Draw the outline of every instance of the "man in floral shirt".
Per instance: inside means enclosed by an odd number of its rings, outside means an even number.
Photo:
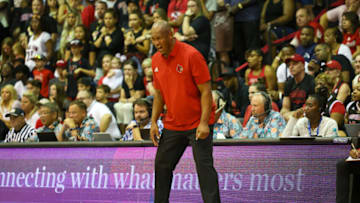
[[[92,117],[88,117],[87,114],[87,108],[85,104],[81,101],[76,100],[70,103],[68,111],[69,117],[64,120],[63,128],[61,129],[58,138],[59,141],[67,140],[72,141],[93,141],[94,137],[93,133],[98,132],[99,132],[99,128],[95,121]]]
[[[285,120],[281,117],[280,113],[272,110],[271,103],[271,98],[264,92],[258,92],[260,93],[255,93],[251,101],[252,109],[252,115],[246,126],[240,135],[240,138],[247,138],[251,139],[255,138],[276,138],[280,136],[286,125]]]

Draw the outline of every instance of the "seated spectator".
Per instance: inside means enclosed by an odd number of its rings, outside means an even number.
[[[317,45],[314,40],[315,38],[315,32],[313,27],[309,26],[303,26],[305,27],[301,28],[300,39],[300,44],[296,49],[296,53],[304,57],[305,61],[308,62],[313,58],[315,46]]]
[[[319,95],[313,94],[308,97],[305,104],[305,108],[296,110],[290,118],[287,124],[282,136],[292,136],[313,137],[334,137],[338,136],[338,127],[336,121],[326,116],[322,116],[326,103],[326,99]],[[305,112],[305,118],[303,116]]]
[[[203,15],[203,11],[201,5],[200,0],[187,0],[187,8],[184,17],[183,21],[178,32],[175,33],[175,38],[180,41],[183,41],[191,45],[197,49],[203,56],[205,60],[208,60],[208,54],[210,50],[210,40],[211,36],[210,23],[208,19]]]
[[[45,98],[47,98],[49,94],[49,83],[52,78],[54,78],[54,76],[52,72],[48,69],[45,69],[46,59],[44,55],[42,55],[36,54],[32,59],[35,63],[35,67],[32,72],[35,80],[39,80],[40,81],[42,85],[40,91],[41,96]]]
[[[124,75],[124,83],[123,81],[119,102],[114,105],[116,111],[117,123],[120,124],[120,129],[122,132],[126,125],[130,123],[133,118],[132,112],[133,102],[137,99],[142,98],[145,94],[145,89],[142,78],[138,75],[137,71],[137,65],[135,61],[130,59],[125,62],[123,67]]]
[[[353,91],[351,95],[352,95],[352,100],[346,107],[346,115],[345,120],[346,118],[346,123],[353,124],[360,123],[360,83],[357,83],[357,84],[353,86]]]
[[[315,55],[317,60],[321,61],[321,66],[319,72],[321,72],[325,71],[326,63],[330,61],[331,60],[335,60],[340,63],[341,67],[342,67],[341,76],[343,81],[347,83],[351,83],[351,79],[355,77],[354,70],[352,67],[351,62],[343,55],[332,55],[330,46],[322,42],[322,44],[318,44],[315,48]]]
[[[259,82],[252,84],[249,88],[249,98],[250,102],[252,100],[252,96],[256,93],[261,92],[265,92],[266,94],[266,88],[264,84]],[[247,123],[251,116],[252,108],[251,104],[247,106],[246,111],[244,117],[243,123],[243,127],[245,127]],[[272,109],[277,112],[279,112],[279,110],[278,105],[274,102],[272,100],[271,106],[272,104]]]
[[[328,28],[328,24],[329,22],[334,23],[338,22],[339,28],[341,28],[343,18],[342,17],[344,12],[353,11],[351,12],[356,12],[359,17],[360,15],[360,2],[357,0],[345,0],[345,4],[339,6],[330,10],[329,10],[321,16],[320,21],[321,26],[325,29]]]
[[[24,92],[27,90],[26,85],[27,82],[29,78],[30,74],[28,67],[24,66],[26,65],[21,64],[21,65],[16,66],[14,70],[15,77],[17,81],[14,86],[15,89],[17,93],[18,97],[19,98],[21,99]]]
[[[16,80],[13,73],[13,66],[9,63],[7,63],[1,66],[1,76],[0,89],[6,85],[10,84],[13,85],[16,83]]]
[[[95,94],[96,101],[97,101],[104,104],[110,109],[114,116],[116,116],[116,112],[114,108],[114,105],[115,103],[108,100],[108,96],[110,92],[110,87],[106,85],[98,85],[96,88],[96,96]]]
[[[321,42],[324,34],[324,30],[323,29],[319,23],[315,21],[313,21],[313,16],[312,11],[308,8],[299,8],[296,12],[296,24],[299,29],[296,33],[295,36],[290,43],[296,47],[300,45],[300,41],[301,29],[302,28],[305,26],[310,26],[314,28],[315,34],[314,42],[317,43]]]
[[[246,51],[246,59],[248,63],[248,67],[245,73],[245,80],[247,85],[249,86],[257,82],[261,82],[265,84],[267,89],[271,91],[276,89],[276,78],[275,73],[271,68],[269,65],[264,65],[263,62],[263,54],[261,50],[259,49],[250,49]]]
[[[61,112],[58,117],[61,118],[61,121],[65,116],[62,114],[67,111],[66,110],[70,102],[71,101],[67,98],[66,93],[64,87],[61,83],[57,82],[54,82],[54,83],[50,85],[49,96],[49,101],[55,103]]]
[[[77,82],[77,88],[78,92],[81,91],[85,90],[86,91],[90,91],[92,93],[96,91],[93,89],[94,85],[92,79],[88,77],[83,77],[85,78],[80,78]]]
[[[285,127],[286,123],[282,117],[279,112],[272,111],[271,100],[269,95],[263,92],[259,92],[254,94],[251,101],[252,109],[252,116],[246,126],[240,134],[240,138],[247,138],[251,139],[264,138],[275,138],[279,137],[282,133]]]
[[[353,60],[353,68],[354,70],[356,75],[352,81],[352,87],[353,87],[360,82],[360,55],[358,55],[355,58],[354,62]]]
[[[328,99],[329,100],[335,99],[340,101],[344,104],[348,102],[350,98],[350,90],[351,92],[349,85],[345,82],[342,81],[341,76],[341,72],[342,68],[340,62],[339,64],[336,60],[332,60],[326,63],[326,71],[325,71],[327,78],[327,80],[328,84],[332,85],[332,89],[331,94]]]
[[[4,116],[13,109],[16,108],[20,108],[21,106],[20,102],[17,99],[17,93],[13,86],[9,84],[5,86],[1,89],[0,112],[0,120],[2,120],[9,128],[10,126],[10,119]]]
[[[328,28],[325,30],[324,41],[327,45],[328,44],[331,49],[332,56],[333,55],[342,55],[346,56],[349,61],[352,61],[352,54],[350,49],[347,45],[343,44],[343,36],[341,32],[337,27],[332,27],[334,28]]]
[[[354,12],[344,12],[342,15],[342,22],[341,26],[343,31],[343,44],[347,45],[350,49],[354,57],[359,54],[360,54],[360,50],[359,21],[359,16]]]
[[[283,102],[282,106],[281,113],[285,120],[288,120],[293,113],[292,111],[294,111],[300,108],[304,105],[306,100],[309,95],[314,93],[315,82],[313,77],[305,73],[305,61],[303,57],[297,54],[296,54],[286,60],[290,70],[290,73],[294,76],[287,81],[285,85]]]
[[[42,104],[39,109],[39,113],[41,122],[43,125],[43,126],[37,129],[38,134],[39,133],[44,132],[53,132],[56,134],[54,135],[59,135],[59,133],[62,127],[62,125],[59,121],[59,116],[58,114],[60,111],[56,104],[57,103],[53,103],[49,102],[49,103]]]
[[[213,133],[213,139],[220,139],[235,138],[239,136],[242,130],[242,127],[238,119],[224,110],[226,103],[221,92],[217,91],[212,91],[213,101],[216,105],[215,117],[215,121]]]
[[[108,95],[108,99],[113,102],[115,102],[119,100],[120,95],[121,87],[123,83],[124,75],[123,77],[122,65],[120,61],[120,58],[116,57],[112,57],[111,55],[105,55],[102,61],[102,65],[104,76],[99,79],[98,85],[102,85],[102,84],[106,85],[110,87],[110,91]]]
[[[34,141],[37,139],[37,135],[35,130],[34,127],[33,127],[26,123],[25,118],[25,114],[23,110],[19,108],[15,108],[5,115],[5,116],[10,118],[11,128],[6,135],[4,142],[6,143],[13,142],[27,142]]]
[[[50,79],[50,84],[52,84],[56,82],[60,83],[65,87],[63,88],[67,87],[67,79],[65,74],[67,71],[66,72],[67,65],[65,61],[60,59],[56,61],[56,66],[54,74],[55,79],[54,77],[51,81]],[[66,88],[65,91],[66,93]]]
[[[218,87],[223,94],[225,99],[227,102],[225,109],[228,112],[237,117],[243,117],[247,106],[249,104],[248,93],[248,87],[245,83],[245,80],[236,74],[235,70],[233,68],[224,66],[221,71],[220,76],[222,80],[218,82]]]
[[[130,141],[135,140],[133,141],[143,140],[141,136],[140,130],[143,129],[149,129],[150,131],[151,123],[151,112],[152,105],[147,99],[141,98],[142,99],[138,99],[133,103],[134,115],[134,120],[132,120],[126,128],[125,134],[124,135],[122,139],[122,141]],[[163,124],[161,120],[159,119],[157,123],[159,130],[159,131],[160,136],[163,129]]]
[[[7,37],[1,41],[1,49],[0,62],[0,66],[7,63],[12,63],[12,62],[14,58],[13,54],[11,49],[14,43],[14,41],[11,37]]]
[[[57,136],[58,141],[93,141],[94,137],[93,133],[99,132],[99,128],[96,122],[95,122],[94,118],[87,116],[87,106],[81,101],[76,100],[70,103],[68,111],[68,117],[63,121],[63,126]]]
[[[36,99],[39,100],[43,97],[40,94],[41,85],[42,85],[40,81],[39,80],[35,80],[31,79],[32,80],[28,80],[26,84],[26,91],[31,93],[31,94],[35,95]]]
[[[96,101],[93,97],[92,93],[88,91],[84,90],[78,92],[76,99],[82,101],[87,107],[87,116],[92,116],[99,127],[99,132],[104,132],[110,134],[113,139],[113,140],[118,139],[120,139],[121,135],[121,134],[117,126],[116,120],[114,116],[108,107],[104,104]]]
[[[143,60],[142,65],[143,73],[143,77],[144,85],[146,89],[145,95],[148,96],[154,96],[155,92],[155,90],[153,86],[153,79],[152,64],[152,60],[151,58],[147,58]]]
[[[38,109],[36,105],[38,100],[35,95],[28,91],[24,93],[22,98],[21,101],[21,108],[24,112],[25,121],[31,126],[34,128],[35,128],[36,124],[37,121],[40,117],[37,111]]]

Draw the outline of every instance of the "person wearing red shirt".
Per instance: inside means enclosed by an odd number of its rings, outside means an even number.
[[[158,146],[155,162],[155,202],[168,202],[173,174],[173,171],[189,143],[191,144],[196,165],[202,196],[204,202],[220,202],[219,190],[217,172],[213,166],[212,147],[214,116],[215,109],[212,106],[212,100],[210,78],[210,74],[206,62],[201,53],[191,46],[176,40],[170,25],[166,21],[161,21],[154,24],[151,31],[152,35],[152,41],[158,52],[152,57],[153,81],[155,91],[153,108],[151,121],[152,121],[150,133],[151,138],[155,146]],[[163,120],[164,128],[161,138],[158,130],[157,121],[164,108],[166,104],[167,110]]]
[[[39,80],[42,84],[41,88],[40,93],[42,97],[47,98],[49,94],[49,84],[50,80],[54,78],[53,72],[49,70],[44,68],[46,61],[46,60],[45,56],[38,54],[34,56],[32,60],[34,60],[36,65],[34,70],[33,71],[33,75],[35,80]]]

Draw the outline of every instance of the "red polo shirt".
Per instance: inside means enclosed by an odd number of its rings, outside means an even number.
[[[172,51],[167,58],[162,55],[158,52],[152,57],[153,83],[154,87],[160,91],[166,105],[167,111],[163,121],[165,129],[183,131],[197,128],[201,117],[201,105],[200,92],[197,86],[198,84],[202,84],[210,80],[210,74],[206,62],[200,52],[188,44],[182,42],[176,41]],[[209,124],[214,124],[214,108],[212,108]]]

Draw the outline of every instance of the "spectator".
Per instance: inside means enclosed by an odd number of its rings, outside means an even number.
[[[296,110],[289,120],[283,133],[283,136],[292,136],[313,137],[334,137],[338,136],[338,127],[336,121],[328,117],[322,115],[326,104],[326,100],[319,95],[313,94],[308,97],[305,104],[305,108]],[[303,116],[305,112],[305,118]]]
[[[133,60],[127,60],[124,64],[123,68],[124,72],[124,80],[121,91],[120,96],[119,102],[114,105],[116,111],[117,123],[121,125],[120,130],[125,129],[125,125],[129,124],[133,117],[132,112],[133,102],[137,99],[142,98],[145,94],[145,89],[142,78],[138,74],[136,70],[137,66],[136,62]]]
[[[340,63],[341,67],[342,67],[341,76],[344,82],[350,83],[351,79],[355,77],[354,70],[350,62],[345,56],[341,55],[332,55],[330,47],[326,44],[322,43],[324,44],[318,44],[315,48],[315,53],[316,59],[317,59],[322,62],[321,65],[320,72],[325,71],[326,62],[328,62],[331,60],[335,60]]]
[[[59,1],[57,0],[46,0],[45,3],[45,7],[44,14],[47,15],[55,20],[57,20],[58,13],[59,7]]]
[[[301,55],[296,54],[286,60],[286,62],[289,66],[290,72],[294,77],[287,81],[285,85],[283,102],[281,112],[282,116],[287,120],[289,119],[290,115],[292,115],[294,111],[300,108],[304,105],[306,100],[309,95],[314,93],[315,82],[313,77],[305,73],[305,66],[304,68],[305,60]]]
[[[26,123],[35,128],[36,124],[37,121],[40,117],[37,111],[38,109],[38,107],[36,105],[38,100],[37,99],[35,95],[30,92],[25,92],[21,100],[21,109],[23,109]]]
[[[26,65],[21,64],[21,65],[16,66],[14,70],[15,77],[17,81],[14,86],[15,89],[17,93],[19,99],[20,98],[21,100],[23,93],[27,90],[26,88],[26,84],[29,78],[30,74],[28,67],[24,66]]]
[[[214,130],[213,135],[213,139],[222,139],[235,138],[239,136],[242,130],[242,127],[238,119],[232,115],[226,112],[224,109],[226,102],[221,92],[217,91],[212,91],[213,102],[214,102],[216,106],[215,117]]]
[[[346,56],[349,61],[352,61],[352,54],[350,48],[346,45],[342,43],[343,41],[343,36],[341,32],[337,27],[332,27],[334,28],[328,28],[325,30],[324,41],[331,49],[332,56],[333,55],[342,55]]]
[[[181,25],[183,21],[185,12],[186,12],[188,0],[169,0],[168,2],[167,13],[168,21],[170,25],[174,28],[174,33],[176,33]]]
[[[95,14],[96,20],[90,25],[90,29],[89,30],[91,34],[91,38],[93,42],[97,37],[101,31],[102,26],[103,28],[104,22],[104,15],[107,9],[107,4],[103,1],[96,1],[95,6]]]
[[[124,35],[125,55],[126,53],[127,58],[130,58],[134,56],[136,57],[141,61],[148,55],[150,47],[150,40],[149,32],[144,26],[144,19],[142,14],[139,10],[130,14],[129,15],[129,28]]]
[[[316,44],[314,41],[315,34],[314,32],[314,28],[310,26],[303,26],[305,27],[301,28],[300,40],[300,44],[296,49],[296,53],[304,57],[305,61],[308,62],[313,58],[314,53],[314,49],[316,45]]]
[[[154,96],[155,92],[155,90],[153,84],[153,78],[152,63],[152,59],[150,58],[145,58],[142,63],[143,75],[143,79],[144,85],[146,89],[146,93],[145,91],[146,96]]]
[[[234,34],[233,37],[234,43],[229,48],[233,48],[234,56],[235,60],[241,64],[246,61],[244,58],[245,54],[245,50],[256,48],[260,47],[260,37],[259,22],[261,11],[261,3],[256,0],[224,0],[226,7],[230,6],[230,12],[234,17],[234,23],[233,30]],[[221,5],[223,1],[218,1],[218,4]],[[230,65],[225,57],[225,62]],[[226,38],[222,40],[230,40]],[[222,43],[226,42],[219,42]]]
[[[68,107],[70,102],[66,95],[66,92],[63,85],[62,84],[58,82],[55,82],[51,84],[49,90],[49,98],[50,102],[55,103],[61,112],[59,115],[60,118],[64,118],[64,116],[62,113],[66,111],[67,107]]]
[[[40,106],[39,113],[41,122],[43,125],[43,126],[37,129],[37,133],[46,132],[53,132],[58,136],[60,131],[62,127],[62,125],[59,121],[59,117],[58,113],[61,112],[57,106],[56,103],[52,103],[48,102],[50,103],[43,104]]]
[[[66,16],[66,20],[63,27],[61,34],[60,41],[60,58],[65,58],[65,54],[66,48],[71,41],[75,39],[75,27],[81,23],[81,20],[80,13],[79,13],[75,10],[69,10]],[[75,1],[77,0],[72,0]]]
[[[299,8],[296,12],[296,24],[299,30],[297,31],[296,32],[295,36],[290,43],[296,47],[300,45],[300,41],[301,29],[305,26],[310,26],[314,28],[315,37],[314,40],[315,43],[318,43],[323,41],[323,37],[324,31],[320,24],[318,22],[314,21],[313,20],[313,16],[312,11],[308,8]]]
[[[357,55],[355,58],[354,62],[353,63],[353,68],[355,72],[356,76],[354,78],[352,82],[352,87],[353,87],[358,83],[360,82],[360,55]]]
[[[237,117],[243,117],[246,109],[246,107],[249,103],[248,96],[248,87],[246,84],[244,79],[238,76],[235,72],[233,68],[223,66],[220,75],[220,77],[224,80],[219,82],[219,87],[225,98],[227,102],[226,108],[226,111],[232,114]]]
[[[338,100],[342,102],[342,103],[346,103],[348,101],[350,94],[350,88],[348,84],[342,81],[341,76],[341,72],[342,68],[340,63],[334,60],[330,60],[332,61],[327,62],[326,67],[327,67],[325,72],[327,77],[327,80],[328,84],[332,85],[332,90],[329,99],[330,100],[333,98]]]
[[[117,53],[123,53],[124,43],[123,45],[124,41],[122,30],[117,27],[117,24],[118,18],[117,18],[115,10],[111,9],[109,9],[105,12],[104,19],[104,26],[102,27],[100,32],[96,38],[94,38],[94,45],[97,49],[97,53],[96,55],[97,61],[101,61],[102,57],[107,54],[115,55]]]
[[[85,1],[87,5],[82,11],[81,14],[82,23],[87,29],[89,28],[91,23],[95,21],[95,0],[87,0]]]
[[[271,91],[276,89],[276,77],[273,70],[272,70],[270,66],[266,65],[263,64],[263,54],[261,50],[259,49],[250,49],[246,51],[246,59],[248,63],[248,67],[245,73],[245,80],[247,85],[249,86],[257,82],[261,82],[265,84],[267,89]]]
[[[6,143],[13,142],[26,142],[33,141],[37,140],[37,135],[35,129],[31,126],[25,122],[25,114],[23,110],[19,108],[15,108],[5,115],[5,116],[10,118],[11,128],[6,135],[4,142]]]
[[[33,33],[31,36],[27,45],[26,53],[25,64],[30,70],[31,71],[35,68],[35,63],[32,59],[36,56],[34,55],[44,55],[47,59],[51,59],[53,48],[53,46],[50,34],[42,29],[43,24],[42,26],[41,22],[40,17],[36,16],[33,16],[30,22],[31,30]],[[38,0],[34,0],[33,2],[40,1]]]
[[[254,94],[260,92],[265,92],[266,94],[266,86],[262,83],[258,82],[253,84],[249,87],[248,93],[249,91],[248,97],[249,95],[249,101],[251,101]],[[252,108],[251,104],[247,106],[244,117],[243,123],[243,127],[245,127],[247,123],[251,116]],[[279,112],[279,109],[277,104],[273,101],[272,100],[271,106],[272,104],[272,109],[277,112]]]
[[[39,100],[43,97],[40,94],[41,85],[42,85],[40,81],[39,80],[35,80],[31,79],[32,80],[28,80],[26,84],[26,88],[27,92],[29,92],[35,96],[37,100]]]
[[[1,49],[0,62],[0,66],[7,63],[12,63],[12,62],[14,58],[13,54],[11,49],[14,43],[13,39],[11,37],[7,37],[3,39],[1,43]]]
[[[9,130],[9,129],[3,121],[3,120],[0,119],[0,143],[3,142],[4,142],[6,136]]]
[[[6,85],[10,84],[13,85],[16,83],[16,80],[14,76],[13,69],[14,69],[11,63],[7,63],[1,66],[1,76],[0,89]]]
[[[52,78],[54,78],[54,76],[52,72],[50,70],[46,69],[45,70],[46,59],[44,55],[36,54],[32,59],[34,62],[35,60],[35,67],[33,71],[32,72],[35,80],[39,80],[40,81],[42,85],[40,91],[41,96],[45,98],[47,98],[49,94],[49,83]]]
[[[18,42],[14,43],[12,47],[12,55],[14,56],[14,60],[13,61],[15,67],[17,66],[16,63],[19,62],[19,63],[24,64],[25,62],[25,50],[21,44],[19,40]]]
[[[64,87],[64,88],[67,87],[67,79],[65,74],[67,71],[66,72],[67,65],[65,61],[60,59],[56,62],[56,66],[54,74],[55,79],[54,77],[51,81],[50,79],[50,84],[57,82],[61,83]],[[66,89],[65,90],[66,92]]]
[[[247,138],[251,139],[264,138],[276,138],[280,136],[285,127],[286,123],[282,117],[279,112],[272,111],[271,101],[272,103],[270,96],[263,92],[259,92],[254,94],[251,101],[252,109],[252,116],[246,126],[240,134],[240,138]]]
[[[1,89],[0,112],[0,120],[1,120],[9,127],[10,127],[10,123],[9,119],[4,116],[13,109],[16,108],[20,108],[21,104],[20,103],[17,99],[17,93],[13,86],[10,84],[6,85]]]
[[[94,92],[93,85],[94,85],[92,79],[87,77],[83,78],[80,78],[77,82],[77,86],[78,92],[81,91],[85,90],[87,91]]]
[[[106,85],[102,84],[103,85],[98,85],[96,88],[96,96],[95,94],[96,101],[97,101],[106,105],[110,110],[113,114],[115,116],[116,116],[116,112],[114,108],[114,105],[115,103],[108,100],[108,96],[110,92],[110,87]]]
[[[64,3],[60,5],[58,13],[57,21],[61,26],[65,22],[67,17],[70,12],[75,12],[80,13],[83,11],[84,7],[82,4],[83,3],[79,0],[64,0]]]
[[[342,22],[343,18],[342,17],[344,12],[353,11],[351,12],[356,12],[359,17],[360,15],[360,2],[357,0],[345,0],[345,4],[339,6],[330,10],[329,10],[321,16],[320,21],[321,26],[325,29],[328,27],[328,23],[330,22],[333,23],[338,22],[339,28],[341,29]]]
[[[95,72],[90,66],[87,59],[82,57],[82,53],[83,45],[81,41],[79,40],[72,40],[70,43],[72,56],[69,60],[67,64],[68,68],[65,74],[67,77],[67,95],[72,98],[75,98],[77,93],[77,87],[76,89],[77,82],[80,78],[93,77],[95,76]]]
[[[344,122],[351,124],[355,124],[360,123],[360,83],[357,83],[357,84],[353,86],[353,91],[351,95],[352,95],[352,100],[346,107],[346,114],[345,119],[347,120]]]
[[[91,92],[87,91],[79,91],[76,99],[84,102],[87,107],[87,116],[92,116],[99,127],[100,132],[104,132],[109,134],[112,136],[113,140],[118,139],[120,139],[121,135],[121,134],[117,126],[115,117],[114,116],[109,109],[105,104],[95,101]]]
[[[110,55],[105,55],[103,58],[103,68],[104,76],[100,79],[98,83],[99,85],[104,84],[110,87],[109,97],[108,99],[113,102],[115,102],[119,100],[121,88],[123,83],[123,77],[122,65],[119,58],[115,57],[113,57]]]
[[[93,141],[94,137],[93,133],[99,132],[99,128],[97,124],[94,119],[94,118],[87,116],[87,106],[81,101],[74,101],[70,103],[68,111],[68,118],[64,119],[63,126],[57,136],[58,141]]]
[[[347,45],[350,49],[354,57],[359,54],[360,54],[360,50],[359,21],[359,16],[354,12],[344,12],[342,16],[342,22],[341,26],[343,31],[343,44]]]
[[[146,99],[140,98],[142,99],[138,99],[133,103],[134,115],[134,120],[132,120],[126,128],[125,134],[121,140],[124,141],[132,141],[132,140],[136,141],[143,140],[141,136],[140,130],[143,129],[149,129],[150,131],[151,123],[151,116],[152,104]],[[160,136],[164,127],[162,122],[160,118],[157,122]]]
[[[84,58],[88,59],[90,66],[93,66],[95,62],[95,55],[90,54],[93,49],[92,45],[90,44],[88,35],[87,31],[88,32],[85,26],[80,24],[80,25],[75,26],[74,31],[74,39],[76,40],[80,40],[82,43],[83,44],[82,55]],[[71,46],[68,45],[70,44],[67,44],[65,54],[64,61],[68,61],[69,58],[71,58]]]
[[[201,6],[200,0],[187,0],[187,9],[184,16],[184,19],[180,27],[179,31],[175,33],[175,38],[180,41],[183,41],[191,45],[197,49],[203,56],[205,60],[208,60],[208,54],[210,50],[210,44],[211,34],[210,23],[208,19],[204,15]]]

